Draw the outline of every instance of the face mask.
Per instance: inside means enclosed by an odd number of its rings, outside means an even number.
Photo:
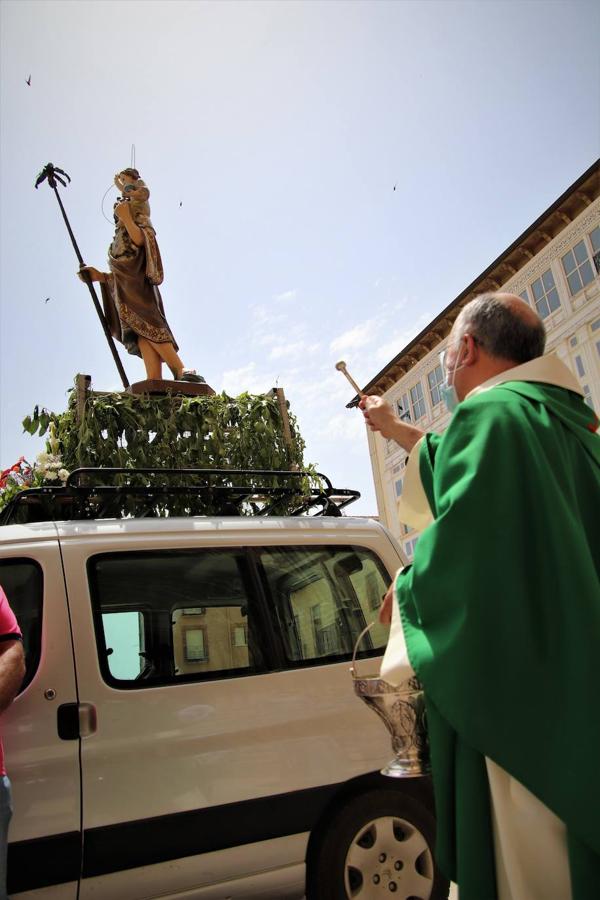
[[[452,413],[460,402],[456,390],[454,383],[455,372],[462,367],[459,363],[459,355],[457,354],[456,362],[451,374],[452,380],[450,384],[450,374],[446,373],[445,362],[445,350],[442,357],[442,368],[445,374],[445,379],[439,388],[440,396],[448,411]]]
[[[459,403],[459,399],[454,384],[450,385],[446,382],[444,382],[439,389],[440,396],[446,407],[451,414]]]

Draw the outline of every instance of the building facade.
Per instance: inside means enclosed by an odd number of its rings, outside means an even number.
[[[462,307],[480,293],[500,290],[518,294],[543,317],[547,332],[547,352],[555,352],[573,371],[580,383],[587,403],[600,414],[600,159],[589,169],[499,257],[453,301],[364,388],[365,393],[382,395],[394,405],[401,417],[425,430],[442,432],[450,418],[441,400],[439,388],[443,378],[440,355],[446,344],[449,332]],[[398,521],[397,502],[402,493],[407,454],[395,443],[369,431],[368,439],[380,519],[400,541],[408,558],[412,558],[419,534]]]

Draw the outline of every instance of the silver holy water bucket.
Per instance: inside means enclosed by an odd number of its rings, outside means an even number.
[[[378,675],[362,677],[356,673],[356,656],[359,645],[365,635],[375,623],[371,623],[360,634],[355,646],[350,670],[353,680],[355,693],[382,719],[392,738],[392,746],[395,756],[380,772],[384,775],[401,778],[422,776],[430,773],[429,751],[423,690],[416,676],[412,676],[397,686],[393,686]]]

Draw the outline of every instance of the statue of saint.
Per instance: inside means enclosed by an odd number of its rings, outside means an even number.
[[[163,361],[168,366],[176,380],[204,383],[204,379],[193,370],[186,369],[178,354],[179,349],[165,317],[162,300],[158,287],[163,282],[163,269],[155,232],[150,219],[149,190],[136,169],[128,168],[115,175],[115,184],[122,194],[114,206],[115,232],[108,251],[109,272],[102,272],[90,266],[82,267],[79,274],[86,273],[92,281],[100,282],[105,315],[112,335],[124,345],[129,353],[143,358],[147,379],[161,379]]]

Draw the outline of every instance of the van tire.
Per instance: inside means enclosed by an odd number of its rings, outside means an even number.
[[[449,883],[435,865],[433,855],[435,820],[431,812],[419,801],[394,788],[380,787],[354,797],[335,812],[319,845],[315,849],[308,875],[307,900],[376,900],[393,896],[402,900],[447,900],[449,892]]]

